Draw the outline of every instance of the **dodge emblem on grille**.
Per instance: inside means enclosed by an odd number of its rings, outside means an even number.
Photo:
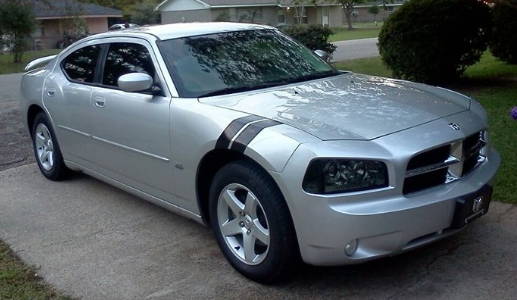
[[[454,130],[460,130],[460,126],[458,124],[454,123],[449,123],[448,126]]]

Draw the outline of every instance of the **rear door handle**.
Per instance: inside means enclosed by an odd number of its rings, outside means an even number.
[[[103,97],[97,96],[94,99],[94,103],[96,107],[100,108],[104,108],[105,104],[105,99]]]
[[[55,90],[53,89],[48,89],[47,91],[47,95],[51,97],[55,95]]]

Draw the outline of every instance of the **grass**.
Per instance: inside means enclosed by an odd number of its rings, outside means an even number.
[[[329,41],[331,42],[348,40],[369,38],[373,38],[378,36],[382,26],[382,22],[378,22],[376,26],[374,23],[360,23],[354,24],[354,30],[349,30],[343,27],[337,27],[332,29],[334,33],[329,37]]]
[[[35,271],[35,269],[27,266],[14,254],[6,244],[0,241],[0,299],[71,299],[58,293],[52,288],[42,281]]]
[[[0,74],[17,73],[22,72],[27,64],[32,60],[46,56],[57,54],[62,50],[58,49],[46,49],[48,50],[31,51],[25,52],[21,63],[13,63],[13,58],[12,54],[0,54]]]
[[[460,81],[447,87],[461,92],[479,100],[486,110],[489,116],[490,136],[491,142],[501,154],[503,162],[496,179],[494,199],[503,202],[517,204],[517,120],[513,120],[509,115],[509,111],[513,106],[517,106],[517,65],[510,65],[500,61],[487,52],[478,63],[468,68]],[[335,64],[337,68],[367,74],[387,77],[391,77],[391,72],[382,62],[380,57],[339,62]]]

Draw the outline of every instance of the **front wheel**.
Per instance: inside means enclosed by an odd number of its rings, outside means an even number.
[[[235,269],[249,278],[260,282],[269,283],[275,282],[286,278],[298,260],[299,252],[295,234],[290,215],[284,199],[276,185],[267,173],[254,164],[244,161],[230,163],[222,168],[216,175],[210,190],[210,221],[219,245],[225,256]]]

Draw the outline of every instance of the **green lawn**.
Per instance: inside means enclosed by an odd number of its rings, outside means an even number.
[[[0,299],[52,299],[71,299],[61,295],[42,281],[41,277],[38,277],[34,269],[27,266],[12,252],[6,244],[0,241]]]
[[[512,107],[517,106],[517,65],[509,65],[498,60],[487,52],[482,58],[480,62],[467,69],[464,76],[460,82],[447,86],[449,88],[462,92],[479,100],[485,108],[489,116],[490,134],[491,141],[502,156],[503,162],[496,180],[494,199],[499,201],[517,204],[517,120],[510,119],[509,112]],[[377,57],[339,62],[335,65],[340,69],[349,70],[360,73],[389,77],[392,73],[382,63],[381,59]]]
[[[26,65],[32,60],[46,56],[57,54],[62,50],[59,49],[47,49],[49,50],[31,51],[24,53],[23,57],[23,61],[20,63],[13,63],[13,58],[11,54],[0,54],[0,74],[4,74],[13,73],[23,72]]]
[[[334,33],[329,37],[329,41],[331,42],[349,40],[357,39],[372,38],[377,37],[379,33],[382,26],[382,22],[378,22],[376,26],[374,23],[358,23],[353,25],[355,29],[349,30],[343,27],[338,27],[332,28]]]

